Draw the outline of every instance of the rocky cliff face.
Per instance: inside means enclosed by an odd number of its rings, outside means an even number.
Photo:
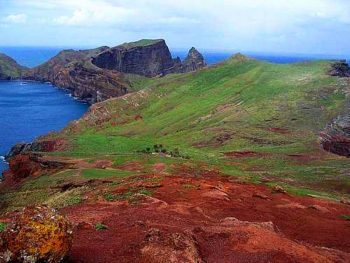
[[[341,61],[333,63],[333,64],[329,72],[329,73],[331,76],[346,77],[350,77],[350,68],[348,64],[345,60],[341,60]]]
[[[350,102],[348,98],[347,103],[347,112],[341,114],[334,119],[332,121],[325,129],[320,136],[320,140],[322,147],[326,150],[335,154],[343,156],[350,157]],[[329,72],[330,76],[344,77],[342,78],[350,77],[350,68],[346,61],[340,61],[332,64],[332,66]]]
[[[335,154],[343,156],[350,157],[350,115],[346,114],[345,115],[341,115],[334,119],[321,134],[320,139],[322,147],[326,150]]]
[[[18,64],[15,60],[4,54],[0,53],[0,80],[7,80],[16,79],[20,78],[22,74],[25,69],[26,68]]]
[[[187,57],[182,64],[180,58],[173,59],[169,50],[164,40],[147,40],[146,39],[135,42],[123,44],[113,48],[104,51],[93,59],[92,63],[98,67],[106,69],[113,69],[121,72],[142,75],[148,77],[152,77],[164,75],[171,73],[183,73],[197,70],[206,66],[203,56],[194,48],[191,48]]]
[[[71,90],[73,95],[92,104],[93,103],[102,101],[112,97],[120,96],[128,93],[131,85],[124,77],[124,73],[135,74],[150,77],[161,76],[172,73],[182,73],[194,71],[202,68],[206,66],[203,56],[194,48],[191,48],[186,58],[182,63],[179,58],[173,59],[169,50],[164,40],[150,40],[144,39],[136,42],[126,43],[113,48],[104,47],[88,50],[64,50],[54,57],[45,63],[37,67],[25,71],[23,75],[23,79],[50,82],[59,87]]]
[[[174,62],[172,58],[169,50],[164,40],[142,40],[137,42],[121,45],[107,50],[98,55],[97,57],[92,60],[93,64],[101,68],[116,70],[125,73],[129,73],[152,77],[163,74],[163,72],[169,70],[174,66]]]
[[[189,72],[198,70],[205,67],[206,65],[204,58],[201,53],[199,53],[193,46],[189,51],[187,56],[185,60],[183,61],[182,66],[181,72]]]
[[[68,50],[60,52],[59,54],[43,64],[26,72],[23,78],[28,79],[42,81],[48,81],[59,87],[70,89],[73,95],[90,103],[100,102],[109,98],[123,95],[128,92],[128,85],[123,80],[122,74],[113,70],[101,69],[91,64],[91,58],[107,49],[107,47],[96,48],[98,49],[80,51]]]

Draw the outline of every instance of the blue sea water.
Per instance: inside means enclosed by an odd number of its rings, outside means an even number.
[[[55,87],[47,83],[12,81],[0,81],[0,156],[5,155],[13,145],[19,142],[29,142],[41,135],[43,135],[51,131],[56,131],[61,129],[65,126],[72,120],[80,118],[88,108],[87,104],[78,101],[71,97],[67,91]],[[0,174],[7,167],[6,163],[0,160]]]
[[[297,54],[293,55],[279,54],[269,54],[259,53],[245,52],[241,52],[242,54],[255,59],[260,60],[266,61],[272,63],[282,64],[302,62],[306,61],[319,60],[336,60],[345,59],[350,62],[350,55],[341,56],[339,55],[303,55]],[[208,51],[201,52],[205,59],[208,64],[211,65],[225,60],[229,58],[238,52]],[[187,55],[187,50],[177,50],[172,52],[173,57],[179,57],[182,61]]]

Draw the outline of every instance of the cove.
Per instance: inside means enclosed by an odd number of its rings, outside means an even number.
[[[71,97],[68,91],[56,87],[48,83],[17,81],[0,81],[0,175],[7,169],[7,165],[1,156],[5,156],[13,145],[20,142],[31,142],[37,137],[46,134],[51,131],[57,131],[65,127],[71,121],[79,118],[85,113],[88,108],[88,104],[78,101]]]

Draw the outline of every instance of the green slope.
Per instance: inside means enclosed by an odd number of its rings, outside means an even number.
[[[23,67],[10,57],[2,53],[0,53],[0,80],[3,79],[16,79],[20,78],[22,74],[25,69],[25,67]]]
[[[243,177],[258,182],[262,179],[298,188],[308,188],[333,194],[349,194],[350,180],[348,173],[350,166],[346,158],[330,154],[320,149],[318,135],[328,122],[344,110],[347,84],[345,79],[330,77],[326,73],[332,62],[322,61],[283,65],[269,63],[248,59],[239,54],[225,62],[195,73],[178,75],[170,75],[160,79],[137,80],[137,87],[145,83],[145,88],[136,93],[94,105],[86,116],[76,124],[72,125],[58,136],[66,136],[74,146],[61,155],[90,157],[97,159],[111,155],[124,155],[123,160],[141,159],[143,155],[138,153],[161,143],[170,152],[177,148],[184,157],[189,157],[191,162],[199,164],[203,162],[214,168],[219,169],[227,175]],[[229,152],[239,152],[230,157],[224,154]],[[302,190],[301,194],[314,192]],[[109,157],[118,161],[121,157]]]

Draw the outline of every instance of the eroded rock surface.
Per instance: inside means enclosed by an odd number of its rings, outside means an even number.
[[[329,73],[331,76],[346,77],[350,77],[350,69],[349,65],[345,60],[341,60],[341,61],[333,63],[331,68],[329,72]]]
[[[141,75],[149,77],[152,77],[164,75],[171,73],[182,73],[194,71],[202,68],[206,66],[203,56],[194,48],[191,48],[186,59],[183,62],[178,58],[173,59],[169,50],[164,40],[161,39],[157,40],[149,40],[145,39],[136,42],[128,43],[106,50],[101,53],[92,60],[93,64],[101,68],[117,70],[121,72]]]
[[[320,140],[323,148],[328,151],[342,156],[350,157],[350,115],[346,114],[345,115],[341,115],[332,121],[320,135]]]
[[[24,76],[25,79],[50,82],[59,87],[69,89],[75,97],[77,97],[90,103],[100,102],[109,98],[123,95],[128,92],[128,84],[124,82],[122,74],[119,72],[99,68],[94,66],[91,62],[92,57],[95,56],[107,48],[108,47],[102,47],[97,49],[80,51],[68,50],[60,52],[59,54],[43,64],[26,72]]]
[[[152,40],[144,39],[136,42],[126,43],[112,48],[104,47],[88,50],[65,50],[61,52],[42,65],[26,71],[23,75],[24,79],[49,82],[59,87],[69,89],[75,97],[86,101],[91,104],[105,100],[114,97],[122,96],[129,92],[131,84],[125,78],[123,73],[127,73],[140,75],[148,77],[162,76],[171,73],[181,73],[193,71],[203,68],[206,64],[203,57],[196,49],[192,48],[183,63],[179,58],[173,59],[169,50],[164,40]]]
[[[72,242],[72,231],[71,226],[65,217],[61,215],[55,210],[46,206],[27,207],[20,213],[14,216],[4,232],[1,235],[2,245],[1,243],[0,258],[1,262],[24,262],[28,263],[43,262],[53,263],[60,262],[63,260],[70,250]]]

